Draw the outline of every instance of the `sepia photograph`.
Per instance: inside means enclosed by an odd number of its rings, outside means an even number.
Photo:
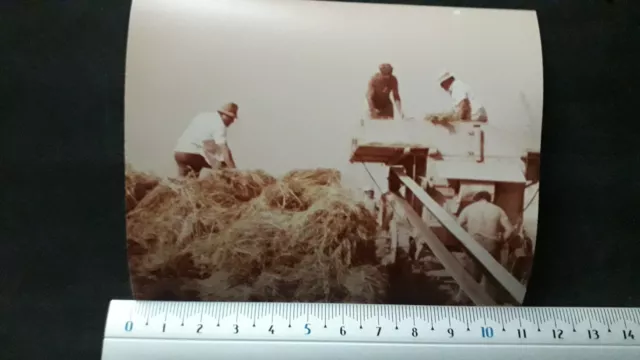
[[[127,47],[125,87],[125,182],[126,240],[133,298],[149,300],[365,303],[429,305],[522,305],[535,254],[538,220],[540,153],[543,99],[543,67],[538,21],[535,11],[486,9],[295,0],[236,0],[132,1]]]

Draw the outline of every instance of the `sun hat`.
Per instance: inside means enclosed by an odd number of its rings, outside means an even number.
[[[229,116],[233,118],[237,118],[238,109],[238,105],[234,103],[231,102],[224,105],[219,109],[218,110],[219,113]]]
[[[441,73],[441,74],[438,78],[438,84],[440,84],[445,81],[453,77],[455,77],[453,73],[448,71],[445,71]]]

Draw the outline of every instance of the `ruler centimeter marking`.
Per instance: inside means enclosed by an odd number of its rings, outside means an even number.
[[[270,303],[204,303],[124,301],[113,301],[110,305],[104,338],[138,339],[229,340],[233,339],[252,340],[392,342],[401,343],[490,343],[511,344],[640,346],[639,308],[547,308],[525,307],[454,307],[382,305]]]

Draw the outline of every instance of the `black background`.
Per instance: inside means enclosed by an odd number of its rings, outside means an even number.
[[[105,315],[109,299],[130,297],[125,254],[123,168],[123,124],[125,57],[130,1],[13,1],[1,0],[0,5],[0,125],[0,207],[0,356],[4,359],[99,359]],[[545,72],[540,223],[536,261],[526,300],[527,305],[640,306],[640,236],[636,219],[640,210],[640,154],[638,147],[640,132],[640,13],[638,4],[620,0],[472,1],[404,1],[417,4],[504,8],[537,9],[540,23]]]

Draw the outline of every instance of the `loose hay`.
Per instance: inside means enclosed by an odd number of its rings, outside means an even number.
[[[341,178],[340,172],[334,169],[330,169],[320,168],[321,169],[301,170],[294,170],[288,173],[283,177],[282,181],[289,182],[293,180],[308,184],[313,185],[336,186],[340,184]]]
[[[454,124],[461,121],[457,114],[453,112],[447,112],[443,113],[430,114],[425,117],[425,121],[431,122],[433,125],[440,126],[446,129],[452,134],[456,133],[456,129]]]
[[[125,168],[125,195],[126,211],[127,213],[135,208],[139,202],[141,200],[145,197],[147,193],[157,186],[159,182],[159,178],[156,177],[149,174],[133,170],[130,165]]]
[[[456,115],[456,113],[452,112],[444,112],[442,113],[437,113],[429,114],[425,116],[425,121],[431,122],[436,124],[446,122],[452,122],[460,120]]]
[[[294,170],[278,180],[261,171],[226,170],[214,170],[207,178],[199,179],[163,180],[139,202],[126,218],[130,265],[136,293],[145,299],[154,296],[140,294],[142,287],[149,293],[159,293],[149,283],[178,278],[181,287],[170,287],[177,298],[191,297],[202,300],[339,302],[352,301],[375,303],[383,302],[386,296],[387,276],[379,265],[380,250],[375,247],[379,230],[374,216],[346,189],[340,187],[340,173],[334,169]]]

